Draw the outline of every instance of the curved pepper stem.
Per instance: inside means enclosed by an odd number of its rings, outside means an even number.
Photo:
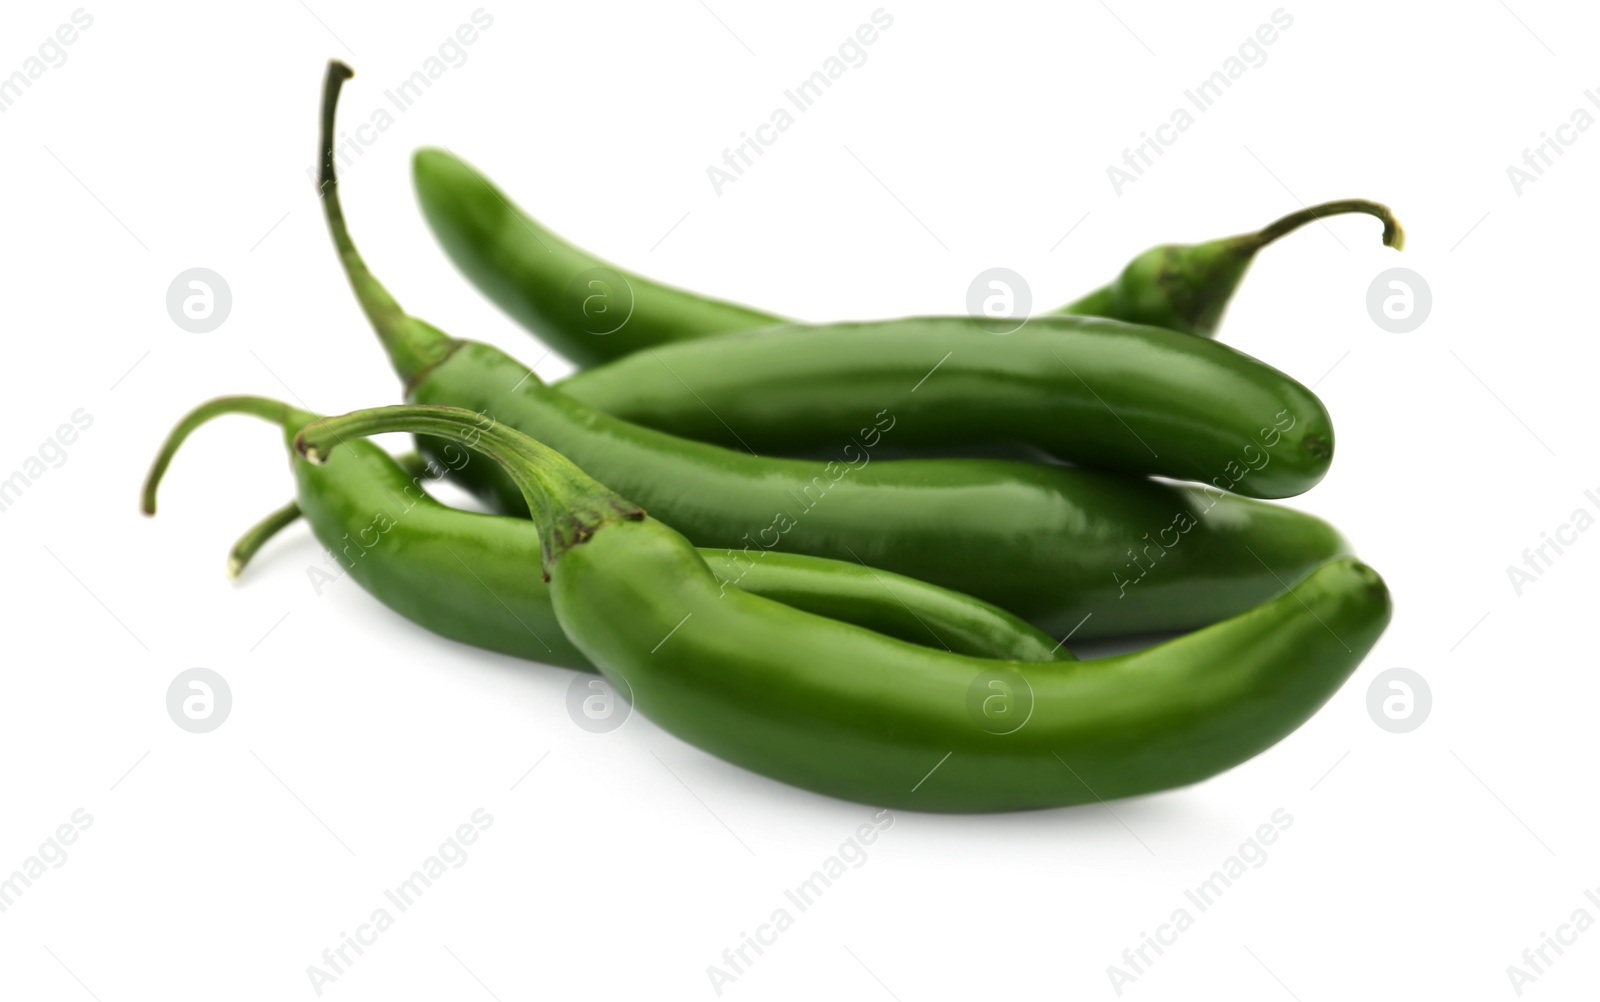
[[[278,425],[287,431],[294,422],[304,424],[316,419],[315,415],[274,399],[250,395],[236,395],[216,398],[199,405],[182,418],[165,439],[148,472],[141,491],[141,512],[146,515],[155,515],[158,488],[176,452],[195,430],[217,417],[232,414],[247,414]]]
[[[1351,199],[1321,203],[1290,214],[1257,231],[1192,245],[1160,245],[1137,256],[1115,280],[1058,311],[1064,314],[1105,316],[1206,337],[1214,336],[1223,314],[1258,250],[1315,220],[1336,215],[1362,212],[1383,222],[1382,243],[1397,250],[1403,248],[1404,231],[1388,207],[1367,200]]]
[[[376,331],[393,367],[407,384],[448,355],[459,342],[427,323],[408,315],[384,286],[373,276],[353,243],[342,211],[334,162],[335,153],[334,126],[339,95],[344,81],[353,76],[355,72],[341,61],[335,60],[329,62],[323,90],[320,126],[320,161],[318,189],[331,235],[347,277],[364,312]]]
[[[297,501],[291,501],[270,513],[245,532],[235,543],[231,549],[228,558],[227,571],[230,579],[239,577],[249,562],[264,544],[283,529],[292,524],[303,515]]]
[[[1399,251],[1404,249],[1404,230],[1388,207],[1372,201],[1357,199],[1347,199],[1313,205],[1285,216],[1254,233],[1241,235],[1230,239],[1250,247],[1252,252],[1261,248],[1315,220],[1329,216],[1356,213],[1369,215],[1383,222],[1382,244]]]
[[[468,448],[484,454],[500,465],[520,489],[540,534],[542,570],[545,581],[559,557],[612,521],[644,519],[644,510],[593,479],[560,454],[532,438],[479,413],[464,408],[429,405],[400,405],[361,410],[315,421],[300,430],[293,447],[314,465],[326,462],[330,450],[345,436],[366,436],[388,432],[405,432],[459,439]]]
[[[315,420],[316,415],[271,398],[249,395],[218,397],[193,409],[171,430],[161,446],[144,481],[141,492],[141,512],[148,516],[155,515],[159,487],[176,453],[195,430],[217,417],[233,414],[247,414],[277,425],[286,431]],[[246,532],[229,552],[228,577],[236,578],[251,558],[265,542],[299,517],[300,509],[294,501],[269,515]]]

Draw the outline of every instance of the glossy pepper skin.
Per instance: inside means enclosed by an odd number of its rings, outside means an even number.
[[[1352,559],[1336,560],[1315,569],[1287,593],[1200,631],[1133,654],[1064,664],[1023,664],[933,652],[750,595],[724,592],[687,539],[601,487],[558,455],[508,428],[495,428],[479,444],[514,477],[540,521],[557,617],[572,638],[647,718],[692,744],[749,770],[825,795],[896,808],[941,812],[1015,811],[1096,802],[1183,786],[1214,776],[1266,750],[1306,721],[1349,677],[1380,636],[1391,615],[1391,599],[1379,575]],[[305,429],[299,447],[312,457],[336,451],[341,437],[385,431],[441,432],[476,419],[466,411],[398,407],[359,412]]]
[[[632,498],[701,546],[754,552],[774,549],[864,563],[973,595],[999,606],[1060,637],[1072,630],[1085,637],[1194,628],[1239,613],[1348,547],[1336,530],[1313,516],[1233,495],[1045,464],[987,459],[878,460],[855,442],[843,442],[831,462],[765,458],[669,435],[613,418],[543,384],[522,364],[487,344],[457,340],[406,313],[365,267],[343,220],[328,144],[339,87],[352,71],[336,62],[330,66],[323,106],[324,164],[320,188],[333,239],[353,288],[414,403],[467,407],[544,441],[608,486]],[[523,495],[492,463],[468,463],[460,480],[502,511],[517,512]],[[418,443],[426,454],[438,446],[425,436]],[[864,422],[861,438],[882,426]]]
[[[425,218],[447,255],[467,279],[513,319],[579,367],[595,365],[654,347],[777,325],[799,326],[777,315],[672,287],[617,267],[568,242],[529,216],[482,174],[450,151],[420,148],[413,157],[413,182]],[[1060,309],[1057,313],[1103,317],[1212,337],[1226,307],[1257,251],[1313,219],[1353,212],[1367,213],[1383,220],[1385,245],[1401,247],[1400,227],[1387,207],[1361,199],[1315,205],[1284,217],[1260,231],[1192,245],[1162,245],[1140,255],[1113,282]]]
[[[759,327],[780,321],[758,310],[689,293],[619,269],[568,242],[520,211],[470,166],[446,151],[426,149],[417,152],[413,164],[414,181],[425,217],[447,254],[487,298],[565,357],[580,366],[596,364],[638,350],[685,339]]]
[[[1327,473],[1335,446],[1331,419],[1316,395],[1292,378],[1227,346],[1168,330],[1079,317],[1037,317],[1011,336],[995,336],[976,318],[934,317],[874,322],[782,327],[660,347],[577,373],[556,387],[582,402],[623,419],[684,437],[763,453],[806,454],[851,440],[877,410],[893,414],[894,426],[884,436],[898,450],[972,453],[1019,446],[1046,457],[1093,469],[1201,482],[1255,498],[1283,498],[1308,490]]]
[[[984,459],[872,460],[870,451],[847,445],[838,461],[770,459],[683,439],[613,419],[539,383],[519,364],[486,345],[463,341],[448,357],[410,385],[409,401],[467,407],[559,446],[567,456],[657,512],[699,545],[754,553],[774,549],[862,562],[971,594],[1005,608],[1053,634],[1087,637],[1194,628],[1249,608],[1330,557],[1346,552],[1346,545],[1334,528],[1307,514],[1207,488],[1194,488],[1031,462]],[[521,493],[488,463],[468,464],[462,482],[500,509],[515,512]],[[430,455],[438,446],[425,436],[418,443]]]
[[[559,626],[538,564],[539,528],[525,519],[462,511],[441,504],[423,489],[430,477],[406,470],[377,445],[356,437],[324,466],[304,462],[292,448],[296,433],[319,417],[277,401],[256,397],[225,397],[202,404],[182,420],[164,444],[147,480],[142,501],[145,514],[154,514],[157,489],[175,452],[195,429],[217,416],[247,412],[283,428],[296,482],[296,501],[247,534],[230,558],[230,573],[237,574],[263,541],[302,513],[321,544],[364,590],[405,618],[441,636],[492,651],[569,668],[592,671],[592,665]],[[701,555],[725,591],[746,590],[911,642],[974,655],[1032,661],[1074,660],[1067,648],[1010,614],[968,596],[857,564],[779,553],[748,559],[724,552],[707,551]],[[458,444],[447,448],[447,463],[489,462]]]

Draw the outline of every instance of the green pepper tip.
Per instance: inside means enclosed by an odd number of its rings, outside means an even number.
[[[1325,436],[1313,433],[1306,435],[1302,441],[1303,448],[1314,457],[1325,460],[1331,457],[1333,450],[1332,445]]]
[[[412,156],[412,167],[414,175],[439,162],[458,161],[460,159],[447,150],[439,147],[427,146],[417,147]]]
[[[1374,568],[1362,561],[1352,558],[1349,563],[1352,574],[1359,579],[1373,596],[1389,594],[1386,583],[1382,577]]]
[[[1404,251],[1405,233],[1398,220],[1390,217],[1385,220],[1385,228],[1382,240],[1385,245],[1399,251]]]

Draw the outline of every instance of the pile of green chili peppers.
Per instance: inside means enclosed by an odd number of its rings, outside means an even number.
[[[179,445],[212,417],[246,413],[280,427],[295,479],[295,497],[244,534],[229,557],[235,575],[273,535],[302,518],[352,578],[407,620],[466,644],[568,668],[598,671],[647,718],[694,745],[756,772],[828,795],[904,809],[973,813],[1064,806],[1163,790],[1203,780],[1255,756],[1303,724],[1353,673],[1389,622],[1392,601],[1382,580],[1328,523],[1270,501],[1303,493],[1327,474],[1336,444],[1330,416],[1313,392],[1284,373],[1211,339],[1256,252],[1315,218],[1350,212],[1377,217],[1387,246],[1400,247],[1402,231],[1386,207],[1357,199],[1307,207],[1255,233],[1144,252],[1101,289],[1001,336],[980,316],[812,325],[693,294],[620,270],[550,233],[452,152],[419,150],[413,176],[424,215],[447,254],[474,286],[581,371],[551,386],[501,349],[455,337],[405,312],[359,255],[342,212],[333,155],[335,109],[348,67],[330,63],[321,108],[319,196],[341,265],[403,388],[405,403],[326,418],[263,396],[220,397],[190,412],[164,443],[143,489],[146,513]],[[1156,633],[1176,636],[1128,655],[1077,660],[1069,640]],[[428,491],[442,477],[466,486],[492,513],[450,508]],[[419,452],[393,457],[366,437],[396,430],[415,434]]]

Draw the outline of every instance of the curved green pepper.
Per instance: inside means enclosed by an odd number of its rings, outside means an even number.
[[[1079,317],[1041,317],[1011,336],[994,336],[976,318],[944,317],[814,326],[781,327],[659,347],[580,372],[556,385],[562,392],[613,416],[684,437],[762,453],[803,454],[851,439],[866,417],[882,409],[896,420],[888,437],[897,450],[963,452],[1020,446],[1049,458],[1095,469],[1197,481],[1253,497],[1282,499],[1315,486],[1329,468],[1335,444],[1331,419],[1314,393],[1288,376],[1224,345],[1168,330]]]
[[[542,445],[503,426],[485,431],[478,445],[507,469],[537,516],[557,617],[570,636],[642,713],[676,736],[748,769],[822,794],[896,808],[952,812],[1005,811],[1083,804],[1197,783],[1250,759],[1298,728],[1341,686],[1375,643],[1392,615],[1389,593],[1375,571],[1351,559],[1318,567],[1287,593],[1216,625],[1137,653],[1073,663],[1039,665],[966,657],[917,647],[750,595],[724,591],[689,542]],[[311,459],[325,458],[345,436],[400,430],[437,435],[473,426],[479,416],[455,409],[394,407],[345,415],[304,429],[297,447]]]
[[[319,541],[345,572],[370,594],[407,619],[439,635],[488,650],[570,668],[591,669],[590,663],[568,638],[554,617],[549,590],[537,572],[538,528],[524,519],[462,511],[440,504],[423,487],[435,476],[407,469],[373,443],[357,438],[326,466],[302,462],[291,446],[297,431],[319,416],[261,397],[224,397],[204,403],[182,419],[161,447],[142,491],[142,511],[154,515],[157,491],[173,456],[193,431],[219,415],[247,413],[281,426],[293,461],[297,500],[274,512],[244,535],[229,556],[229,576],[237,575],[264,542],[303,513]],[[723,588],[762,594],[776,601],[906,640],[966,654],[1031,661],[1073,660],[1073,655],[1053,639],[1000,609],[958,593],[863,565],[783,553],[768,553],[751,559],[730,552],[704,551],[700,554]],[[446,463],[467,464],[472,454],[461,444],[448,448]]]
[[[675,437],[613,418],[541,383],[525,366],[489,345],[455,339],[406,313],[366,267],[351,239],[340,208],[331,151],[334,108],[349,67],[331,63],[324,93],[322,197],[333,240],[355,293],[406,386],[409,401],[467,407],[544,440],[617,490],[637,500],[700,545],[753,552],[776,549],[861,562],[955,589],[994,603],[1053,633],[1092,636],[1193,628],[1247,609],[1347,547],[1335,529],[1315,517],[1207,488],[1202,490],[1044,464],[977,459],[871,461],[887,418],[868,419],[856,441],[841,444],[833,462],[768,459]],[[481,496],[513,513],[522,503],[522,494],[492,463],[467,464],[460,479]],[[438,447],[425,437],[419,443],[425,453]]]
[[[1059,314],[1104,316],[1205,337],[1214,336],[1227,305],[1257,253],[1267,245],[1316,219],[1348,213],[1365,213],[1383,222],[1382,244],[1401,250],[1405,234],[1387,206],[1364,200],[1352,199],[1317,204],[1288,215],[1258,231],[1191,245],[1173,244],[1156,246],[1135,257],[1113,281],[1055,312]]]
[[[517,322],[580,367],[603,363],[647,348],[792,322],[773,314],[669,286],[619,268],[566,241],[525,213],[471,165],[446,150],[420,149],[413,157],[413,183],[425,218],[447,255],[468,280]],[[1055,312],[1103,317],[1211,336],[1256,251],[1316,218],[1352,212],[1371,214],[1384,222],[1384,244],[1400,248],[1401,228],[1386,206],[1362,200],[1345,200],[1313,206],[1289,215],[1257,232],[1191,245],[1160,245],[1134,259],[1114,282]]]
[[[560,354],[580,366],[597,364],[646,348],[704,336],[747,330],[784,322],[781,318],[752,308],[691,293],[615,267],[563,239],[520,210],[474,168],[445,150],[423,149],[413,157],[413,178],[421,207],[431,229],[451,260],[486,297]]]

